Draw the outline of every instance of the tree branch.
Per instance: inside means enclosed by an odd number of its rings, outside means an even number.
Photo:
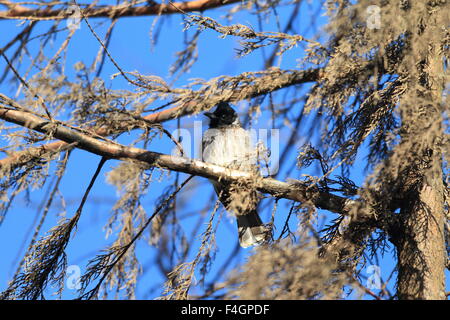
[[[14,123],[45,134],[50,134],[66,143],[73,143],[79,148],[103,157],[124,160],[135,160],[147,163],[150,167],[158,167],[170,170],[204,177],[210,179],[234,182],[248,182],[254,184],[259,191],[281,198],[302,202],[310,201],[316,206],[323,209],[342,214],[348,213],[355,201],[315,189],[310,188],[306,185],[298,181],[289,183],[283,182],[270,178],[255,177],[252,173],[234,170],[207,163],[197,160],[163,154],[138,148],[121,145],[99,140],[72,129],[53,123],[27,112],[9,109],[0,104],[0,118],[6,121]]]
[[[222,93],[220,98],[213,95],[206,97],[198,92],[193,92],[194,99],[183,103],[183,102],[174,107],[144,116],[142,119],[151,124],[172,120],[183,116],[195,114],[204,111],[208,110],[217,104],[218,100],[230,102],[234,102],[252,98],[294,85],[299,84],[316,81],[320,78],[321,69],[310,69],[302,71],[285,71],[281,70],[269,71],[263,76],[258,79],[257,83],[250,84],[244,83],[237,87],[229,94],[228,98],[224,98]],[[52,152],[58,152],[63,149],[67,144],[63,141],[58,141],[37,147],[32,147],[26,150],[16,152],[8,157],[0,160],[0,168],[8,167],[12,169],[20,166],[32,159],[40,158],[45,154]],[[128,127],[120,128],[114,132],[107,128],[103,127],[95,131],[95,135],[106,136],[119,133],[131,129]],[[235,82],[244,77],[242,74],[234,77]]]
[[[173,2],[142,6],[130,6],[123,4],[99,7],[87,8],[83,10],[84,16],[94,18],[101,17],[110,18],[148,16],[153,15],[170,14],[197,11],[202,11],[238,2],[241,0],[195,0],[187,2]],[[44,9],[28,8],[21,5],[16,5],[8,1],[1,1],[0,3],[8,6],[9,10],[0,12],[0,19],[15,19],[38,20],[61,20],[66,19],[74,13],[67,12],[67,8],[50,9],[46,8]]]

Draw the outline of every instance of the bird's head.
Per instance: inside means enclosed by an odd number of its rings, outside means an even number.
[[[226,102],[220,102],[217,106],[214,112],[210,113],[211,112],[205,112],[205,114],[210,120],[210,128],[215,128],[232,125],[238,125],[239,121],[238,116],[234,109]]]

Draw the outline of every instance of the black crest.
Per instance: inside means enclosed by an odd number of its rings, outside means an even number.
[[[234,109],[226,102],[220,102],[213,113],[205,112],[205,114],[210,120],[210,128],[216,128],[226,126],[233,125],[238,123],[238,116]]]

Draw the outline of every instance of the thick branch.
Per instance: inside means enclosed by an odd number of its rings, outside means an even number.
[[[239,89],[233,90],[228,99],[220,98],[228,102],[234,102],[252,98],[294,85],[315,81],[319,80],[321,69],[312,69],[303,71],[294,71],[290,72],[286,71],[268,72],[268,74],[260,78],[257,84],[243,86]],[[142,117],[148,123],[160,123],[166,121],[175,119],[179,117],[193,114],[208,110],[216,104],[218,98],[214,96],[204,97],[200,95],[201,97],[165,110]],[[64,141],[57,141],[38,147],[33,147],[24,151],[16,152],[8,157],[0,160],[0,167],[8,167],[13,168],[19,166],[33,158],[39,158],[43,155],[49,152],[57,152],[62,149],[67,145]],[[130,129],[128,126],[113,132],[107,128],[101,128],[95,131],[95,135],[106,136],[112,134],[116,134]],[[241,78],[241,74],[235,78],[237,79]]]
[[[180,172],[201,176],[209,179],[242,182],[248,181],[255,184],[259,191],[279,197],[302,202],[311,201],[316,207],[343,214],[348,213],[354,201],[315,189],[310,189],[300,182],[290,183],[283,182],[270,178],[255,177],[252,173],[233,170],[192,159],[173,156],[108,142],[95,139],[77,131],[55,124],[26,112],[8,109],[0,105],[0,119],[20,125],[45,134],[50,134],[66,143],[75,143],[76,147],[104,157],[117,159],[142,161],[153,167],[158,167]]]
[[[173,2],[143,6],[138,6],[116,5],[83,9],[84,16],[89,17],[105,17],[110,18],[147,16],[151,15],[170,14],[185,12],[202,11],[238,2],[241,0],[195,0],[187,2]],[[71,16],[74,12],[68,12],[67,8],[53,9],[41,9],[29,8],[19,5],[15,5],[8,1],[10,9],[6,11],[0,12],[0,19],[16,19],[39,20],[60,20],[65,19]]]

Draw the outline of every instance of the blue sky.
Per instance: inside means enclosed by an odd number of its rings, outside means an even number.
[[[124,71],[138,71],[142,74],[158,76],[171,83],[168,72],[170,65],[176,60],[175,53],[183,48],[182,19],[180,15],[165,17],[157,43],[153,46],[149,36],[155,17],[121,18],[115,28],[108,50]],[[108,161],[92,191],[72,240],[67,248],[68,264],[78,266],[84,271],[88,260],[107,247],[114,239],[114,234],[106,240],[103,228],[110,216],[112,206],[118,198],[115,188],[106,182],[106,172],[120,161]],[[257,71],[263,68],[262,49],[241,59],[237,59],[235,49],[239,47],[238,39],[230,37],[221,40],[216,32],[207,29],[199,38],[199,60],[192,68],[190,73],[181,77],[175,82],[175,86],[180,87],[187,84],[190,78],[208,79],[222,75],[235,75],[248,71]],[[12,276],[30,240],[40,199],[48,187],[48,183],[38,190],[30,190],[28,202],[22,193],[14,202],[0,229],[0,243],[5,244],[0,255],[0,290],[4,290]],[[96,168],[99,158],[84,151],[76,150],[73,154],[66,174],[62,180],[60,191],[65,200],[67,217],[73,216],[80,199]],[[143,271],[137,290],[137,298],[148,299],[160,296],[163,290],[158,285],[163,278],[155,264],[157,251],[148,246],[144,240],[150,236],[147,231],[136,249]],[[80,60],[89,66],[100,45],[83,22],[69,45],[65,63],[67,76],[73,80],[75,76],[74,64]],[[218,250],[211,271],[219,270],[236,246],[237,239],[234,221],[224,217],[220,223],[217,235]],[[179,201],[188,201],[186,212],[198,211],[214,198],[212,188],[205,179],[196,177],[189,183],[201,185],[193,191],[189,189],[180,194]],[[129,90],[133,87],[120,77],[111,80],[111,75],[118,71],[106,57],[105,66],[100,76],[110,88],[117,89],[124,88]],[[154,182],[144,199],[147,215],[153,212],[154,202],[169,183],[166,178],[159,182]],[[305,4],[300,12],[302,16],[297,22],[302,32],[308,29],[310,18],[315,17],[319,28],[327,18],[316,14],[316,8]],[[0,23],[0,47],[12,39],[21,27],[17,21],[2,21]],[[280,68],[285,69],[298,69],[297,60],[305,54],[299,46],[284,55]],[[193,215],[183,220],[182,226],[186,234],[195,232],[198,240],[206,225],[198,225],[198,215]],[[363,149],[350,176],[359,186],[363,183],[365,161]],[[63,207],[57,204],[51,209],[42,229],[41,235],[52,228],[59,219]],[[165,137],[152,141],[148,149],[169,154],[173,146]],[[382,278],[386,279],[392,271],[393,261],[389,250],[383,260],[373,263],[380,265]],[[288,212],[287,201],[280,201],[276,216],[277,233],[281,232],[283,222]],[[253,26],[258,31],[258,22],[255,16],[247,13],[239,13],[236,17],[240,23]],[[46,52],[51,57],[57,51],[68,32],[63,30]],[[6,81],[0,87],[1,92],[13,97],[17,86]],[[102,19],[89,19],[98,34],[103,36],[109,23],[97,25]],[[316,167],[307,172],[293,171],[290,176],[280,173],[280,179],[299,178],[302,173],[319,174]],[[205,120],[201,115],[181,119],[182,127],[191,128],[194,121]],[[230,6],[204,12],[208,16],[217,18],[225,14]],[[272,18],[262,24],[265,31],[277,31],[276,21]],[[318,223],[322,225],[337,215],[321,211]],[[118,141],[126,145],[136,137],[135,132],[121,136]],[[34,35],[44,32],[51,24],[44,22],[34,30]],[[263,127],[269,122],[267,111],[260,118],[256,126]],[[66,288],[62,298],[70,299],[76,297],[76,291]],[[243,261],[253,250],[240,250],[238,260]],[[168,131],[176,130],[176,120],[163,124]],[[288,8],[280,8],[278,12],[280,19],[287,18]],[[289,128],[280,131],[280,141],[284,142],[289,133]],[[37,50],[38,40],[34,40],[30,48],[32,52]],[[19,71],[23,74],[29,61],[25,60]],[[288,162],[295,162],[295,152],[290,152]],[[310,36],[316,32],[310,28],[302,35]],[[0,71],[6,66],[4,60],[0,59]],[[261,217],[267,222],[271,217],[267,214]],[[180,174],[180,182],[187,176]],[[192,260],[195,255],[191,254],[188,260]],[[193,27],[188,34],[195,32]],[[0,146],[5,145],[2,139]]]

